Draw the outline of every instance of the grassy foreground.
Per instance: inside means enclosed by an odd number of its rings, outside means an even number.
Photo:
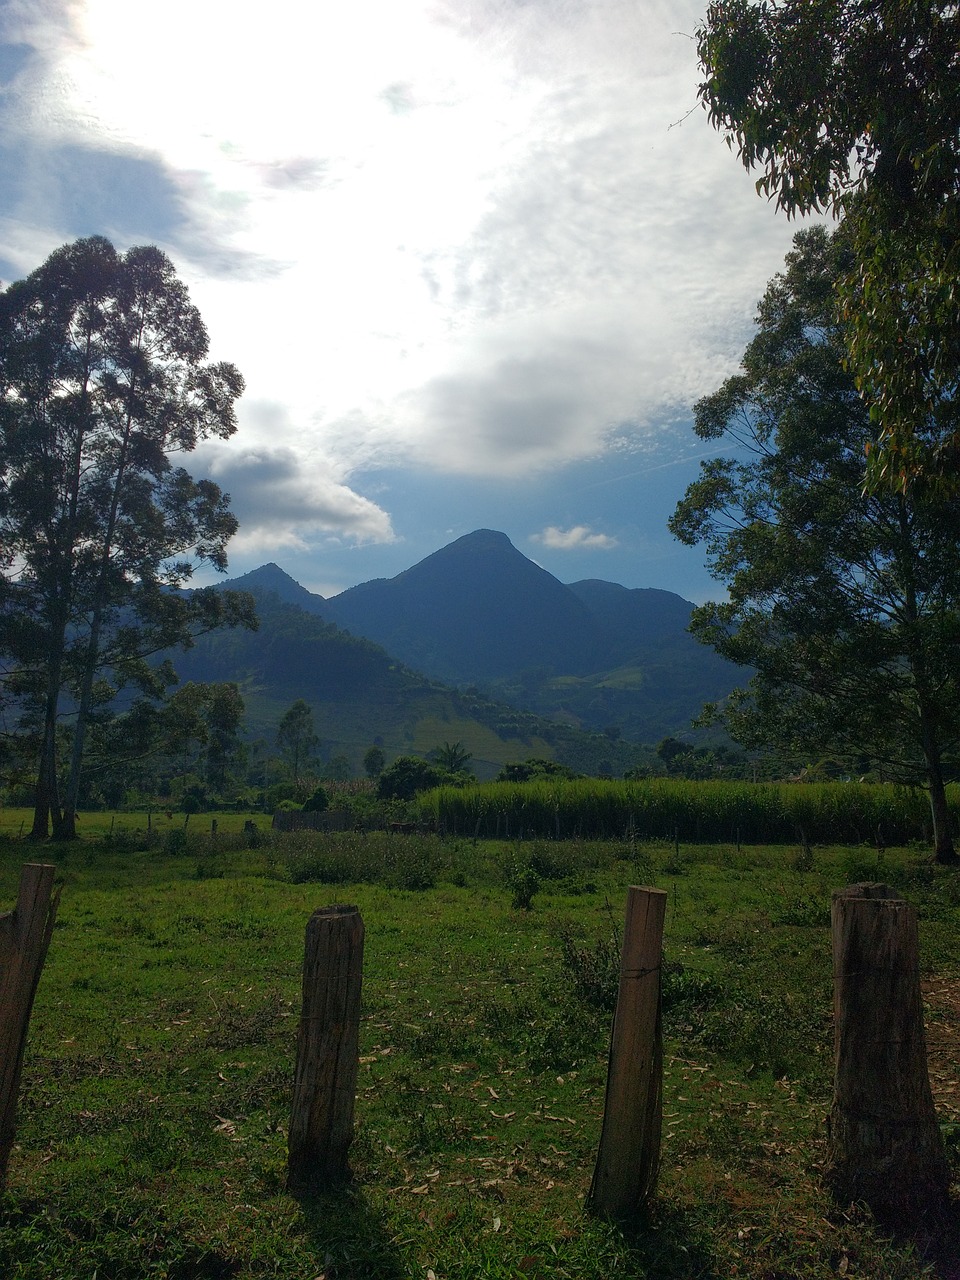
[[[151,836],[132,830],[42,853],[63,879],[59,917],[36,1003],[24,1071],[18,1141],[0,1211],[0,1275],[28,1280],[283,1278],[287,1280],[600,1278],[786,1277],[955,1275],[956,1232],[931,1241],[888,1240],[860,1209],[832,1204],[818,1180],[831,1073],[829,894],[856,879],[889,879],[920,909],[933,1084],[955,1170],[960,1107],[957,1072],[960,880],[907,850],[758,848],[614,842],[502,843],[381,835],[254,837],[179,820]],[[667,1043],[663,1161],[658,1198],[647,1221],[622,1230],[582,1212],[598,1141],[624,893],[631,882],[669,889],[664,990]],[[304,925],[315,906],[356,902],[367,927],[354,1183],[337,1194],[297,1201],[284,1191],[286,1132],[294,1057]],[[21,862],[37,858],[29,844],[0,839],[0,904],[13,905]]]

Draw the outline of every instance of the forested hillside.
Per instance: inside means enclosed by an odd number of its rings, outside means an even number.
[[[472,766],[480,777],[492,777],[504,763],[534,756],[552,757],[581,771],[619,773],[649,759],[649,752],[626,741],[618,742],[493,701],[477,690],[454,690],[411,670],[371,642],[351,635],[271,593],[254,591],[260,623],[259,631],[223,631],[201,638],[191,650],[175,658],[181,682],[236,682],[245,703],[248,735],[272,744],[280,718],[292,702],[302,698],[312,709],[322,759],[345,755],[358,774],[364,752],[375,743],[389,756],[405,753],[427,753],[445,741],[462,741],[473,757]]]

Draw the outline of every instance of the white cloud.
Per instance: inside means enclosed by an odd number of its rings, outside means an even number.
[[[0,106],[0,134],[22,140],[30,161],[7,174],[19,187],[16,209],[0,206],[0,253],[25,270],[71,235],[123,226],[168,248],[209,326],[216,358],[235,360],[249,384],[237,438],[210,454],[213,476],[232,492],[243,532],[234,544],[261,550],[314,548],[329,537],[384,542],[394,537],[389,513],[350,484],[358,469],[406,465],[463,476],[522,477],[648,441],[735,368],[763,282],[778,268],[793,229],[773,216],[699,112],[672,128],[696,103],[695,28],[703,0],[366,0],[335,6],[276,0],[268,13],[217,0],[169,0],[162,13],[121,0],[13,0],[4,19],[11,34],[34,45],[35,55]],[[104,227],[73,226],[70,200],[48,198],[57,146],[95,149],[151,167],[169,200],[164,220],[146,232],[101,200],[115,221]]]
[[[579,525],[564,530],[552,525],[547,527],[540,533],[531,535],[531,541],[537,542],[550,549],[567,551],[574,550],[611,550],[619,545],[617,539],[604,534],[592,532],[587,526]]]
[[[262,446],[233,448],[210,445],[199,451],[198,467],[230,495],[232,508],[242,527],[231,543],[231,550],[239,554],[263,554],[284,549],[302,551],[315,547],[331,537],[356,542],[390,542],[394,537],[389,517],[381,508],[334,478],[335,470],[322,456],[305,457],[286,445],[273,448]]]

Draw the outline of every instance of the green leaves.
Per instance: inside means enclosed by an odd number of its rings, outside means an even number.
[[[756,189],[790,216],[827,210],[847,221],[853,258],[834,281],[843,312],[848,366],[879,427],[869,455],[868,484],[902,490],[916,483],[942,491],[957,488],[960,316],[954,303],[960,274],[960,84],[956,63],[960,37],[960,11],[955,4],[940,2],[904,4],[894,0],[780,0],[774,3],[734,0],[711,5],[696,37],[704,78],[698,93],[712,120],[749,169],[761,169]],[[933,422],[939,433],[931,440],[927,428]]]
[[[864,492],[864,451],[877,446],[879,431],[846,366],[846,327],[834,304],[833,285],[849,261],[849,237],[843,228],[831,239],[821,227],[798,234],[783,274],[773,279],[759,308],[757,333],[744,355],[742,372],[697,406],[697,431],[708,439],[723,436],[735,455],[708,460],[676,509],[669,527],[683,542],[705,547],[711,572],[727,589],[727,599],[695,610],[691,632],[728,659],[755,671],[746,694],[725,704],[725,722],[738,741],[801,762],[813,754],[882,762],[889,775],[925,784],[942,799],[943,779],[956,771],[960,721],[960,685],[955,668],[956,638],[960,624],[960,498],[937,489]],[[915,425],[918,439],[942,443],[944,433],[933,415]]]
[[[299,788],[303,769],[319,748],[320,740],[315,732],[312,708],[302,699],[297,699],[284,714],[280,721],[276,737],[276,743],[290,768],[295,786]]]
[[[109,689],[132,681],[155,696],[166,682],[149,672],[145,659],[160,648],[185,644],[217,614],[220,621],[250,622],[250,602],[187,605],[169,589],[182,587],[198,562],[225,568],[227,542],[238,526],[219,487],[172,465],[171,453],[190,451],[204,438],[230,436],[236,428],[234,404],[244,385],[232,364],[206,364],[207,330],[168,258],[155,246],[138,246],[120,255],[104,237],[91,237],[62,247],[27,278],[0,294],[0,567],[7,577],[0,598],[0,651],[16,670],[43,671],[32,692],[44,708],[35,835],[46,834],[49,814],[70,835],[91,709],[108,701]],[[75,708],[66,792],[60,804],[55,751],[61,699],[67,692]],[[25,613],[31,620],[30,635],[16,616]]]

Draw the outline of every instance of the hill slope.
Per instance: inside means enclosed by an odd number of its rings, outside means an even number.
[[[236,681],[245,699],[249,731],[272,747],[279,719],[298,697],[310,704],[324,759],[345,754],[357,774],[362,773],[363,754],[373,743],[382,746],[389,760],[400,754],[424,754],[446,742],[461,741],[474,757],[472,766],[480,777],[493,777],[504,763],[536,756],[555,758],[585,772],[598,772],[603,765],[616,774],[644,759],[644,752],[628,743],[611,744],[606,739],[500,704],[482,695],[450,689],[407,668],[371,641],[350,635],[327,621],[256,587],[252,590],[260,619],[260,631],[224,631],[204,636],[187,653],[172,655],[181,681]]]

